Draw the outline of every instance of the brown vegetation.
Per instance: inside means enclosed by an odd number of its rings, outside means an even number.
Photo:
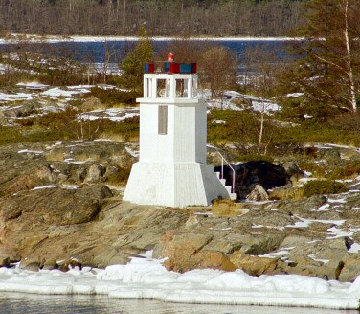
[[[140,25],[146,25],[150,35],[175,35],[180,34],[225,36],[226,35],[283,35],[289,33],[289,27],[295,27],[302,22],[300,7],[301,0],[238,1],[198,0],[194,1],[186,0],[163,1],[157,0],[41,0],[0,0],[0,29],[16,32],[46,34],[61,34],[65,35],[74,34],[101,35],[135,35]]]

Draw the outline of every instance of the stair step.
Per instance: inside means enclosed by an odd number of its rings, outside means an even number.
[[[219,179],[220,179],[220,172],[215,172],[216,177]]]
[[[224,179],[220,179],[218,180],[222,183],[221,184],[225,186],[226,184],[226,180]]]
[[[237,194],[235,193],[230,193],[230,199],[232,200],[236,200],[237,198]]]
[[[230,186],[225,186],[225,187],[229,194],[231,194],[232,190],[232,187]]]

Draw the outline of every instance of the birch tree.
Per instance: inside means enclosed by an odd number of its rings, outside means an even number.
[[[302,31],[307,43],[298,49],[300,58],[292,72],[292,79],[285,78],[290,82],[299,86],[305,94],[305,107],[314,113],[323,117],[335,115],[342,112],[356,112],[358,109],[360,81],[360,24],[358,20],[360,9],[359,0],[310,0],[306,5],[308,22]]]

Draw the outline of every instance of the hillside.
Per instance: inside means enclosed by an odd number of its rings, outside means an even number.
[[[7,32],[70,35],[76,34],[89,35],[136,35],[140,26],[145,26],[150,36],[178,36],[182,35],[193,36],[203,35],[208,36],[279,36],[288,35],[290,30],[294,30],[303,22],[301,4],[301,0],[287,0],[237,1],[199,0],[195,1],[185,0],[168,1],[156,0],[93,0],[86,1],[78,0],[58,0],[36,1],[18,0],[14,1],[0,0],[0,28],[5,36]],[[38,18],[41,13],[41,19]]]

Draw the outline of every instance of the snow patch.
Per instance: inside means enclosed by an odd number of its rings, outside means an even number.
[[[101,110],[96,110],[80,114],[78,118],[84,121],[95,121],[101,119],[106,119],[110,120],[114,122],[121,122],[125,120],[126,119],[136,117],[140,115],[139,110],[140,109],[126,108],[109,108],[111,109]]]
[[[137,152],[131,149],[130,147],[126,146],[125,147],[125,151],[130,155],[135,158],[138,158],[139,156],[139,152]]]
[[[14,94],[10,94],[0,93],[0,101],[8,101],[25,100],[29,100],[33,99],[33,95],[32,94],[20,93]]]
[[[39,90],[44,89],[49,87],[49,85],[44,84],[36,82],[19,82],[21,83],[17,83],[16,86],[21,87],[23,87],[27,89],[34,90]]]
[[[46,189],[50,188],[54,188],[57,186],[55,185],[49,185],[45,186],[35,186],[32,190]]]
[[[45,152],[43,151],[37,151],[33,150],[23,149],[24,150],[20,150],[16,153],[22,154],[23,153],[32,153],[37,155],[38,154],[42,154]]]
[[[298,216],[294,216],[301,220],[302,221],[295,222],[295,224],[293,225],[288,225],[284,227],[289,228],[306,228],[312,223],[316,223],[333,224],[337,226],[344,224],[345,220],[326,220],[308,219],[302,218]],[[329,228],[328,230],[330,230]]]
[[[359,253],[360,249],[360,245],[357,243],[353,243],[350,247],[348,251],[350,253],[356,254]]]
[[[353,235],[354,231],[347,231],[339,229],[335,227],[330,227],[332,228],[327,229],[328,234],[330,234],[325,238],[328,239],[333,239],[343,237],[351,237]]]
[[[304,93],[289,93],[291,94],[287,94],[286,97],[291,98],[298,98],[304,96]]]

